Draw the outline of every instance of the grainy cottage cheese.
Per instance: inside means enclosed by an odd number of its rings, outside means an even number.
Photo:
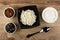
[[[25,11],[23,10],[22,9],[21,18],[20,16],[21,20],[20,21],[25,25],[30,25],[30,26],[34,24],[36,21],[36,16],[33,10],[29,10],[29,9]]]

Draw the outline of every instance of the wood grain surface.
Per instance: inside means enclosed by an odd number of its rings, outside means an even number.
[[[60,40],[60,0],[0,0],[0,40]],[[17,9],[17,8],[25,6],[29,6],[27,5],[36,5],[38,9],[39,13],[42,14],[42,10],[45,8],[50,6],[56,8],[58,11],[59,16],[58,14],[58,19],[55,23],[51,24],[48,24],[43,21],[41,17],[41,15],[40,16],[41,23],[40,21],[41,25],[40,26],[30,29],[20,29],[18,24],[17,15],[13,18],[6,18],[3,13],[4,9],[5,8],[10,6]],[[6,23],[10,23],[8,22],[12,22],[16,24],[17,26],[17,31],[13,34],[8,34],[4,31],[4,27]],[[29,38],[26,38],[27,35],[33,33],[37,32],[37,31],[41,30],[42,27],[46,27],[45,26],[53,27],[52,28],[49,32],[45,33],[40,33],[33,36]]]

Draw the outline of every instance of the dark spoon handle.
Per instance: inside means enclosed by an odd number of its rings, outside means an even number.
[[[28,38],[36,34],[40,33],[40,31],[32,34],[28,34],[27,37]]]

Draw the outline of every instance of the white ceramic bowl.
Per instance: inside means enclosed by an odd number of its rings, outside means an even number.
[[[3,12],[4,16],[8,18],[13,18],[15,15],[15,9],[12,7],[6,7]],[[14,12],[13,16],[11,17],[7,17],[5,14],[5,10],[9,8],[11,8]]]
[[[42,17],[45,22],[48,23],[55,23],[56,20],[57,22],[58,16],[58,12],[55,8],[51,7],[48,7],[44,9],[42,13]]]
[[[11,23],[14,24],[15,28],[15,31],[12,33],[7,32],[6,29],[5,29],[7,24],[8,24],[10,23],[6,23],[4,27],[4,31],[9,34],[14,34],[16,32],[17,28],[15,24],[16,23]]]

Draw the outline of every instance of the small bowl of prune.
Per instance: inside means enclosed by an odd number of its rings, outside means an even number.
[[[13,23],[7,23],[4,28],[5,32],[8,33],[15,33],[17,28],[15,24]]]

